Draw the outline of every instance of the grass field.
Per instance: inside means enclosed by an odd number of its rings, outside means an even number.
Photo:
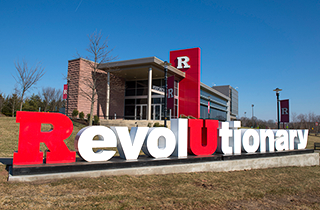
[[[4,165],[0,165],[0,209],[63,209],[70,208],[91,209],[95,208],[100,209],[219,209],[320,209],[320,167],[292,167],[230,172],[213,172],[160,175],[132,176],[118,176],[78,179],[67,179],[28,183],[15,183],[7,182],[8,173]],[[0,157],[13,157],[13,151],[17,150],[19,124],[15,123],[15,118],[0,117]],[[70,138],[65,141],[70,149],[74,150],[73,141],[76,134],[83,126],[79,124],[74,124],[74,131]],[[313,142],[320,142],[320,137],[310,136],[307,148],[313,148]]]

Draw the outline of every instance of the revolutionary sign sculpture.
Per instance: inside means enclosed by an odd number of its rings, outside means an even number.
[[[171,129],[165,128],[132,127],[130,133],[127,127],[116,127],[92,126],[86,127],[79,131],[75,139],[75,148],[83,159],[87,161],[107,161],[114,156],[115,151],[107,150],[101,150],[93,153],[93,148],[117,147],[121,158],[128,160],[134,160],[139,158],[139,154],[141,150],[147,155],[153,158],[165,158],[170,156],[181,157],[185,157],[189,154],[198,155],[211,155],[215,153],[221,153],[230,155],[234,155],[244,153],[256,153],[273,152],[286,150],[305,149],[307,142],[308,134],[308,130],[301,130],[239,129],[241,125],[240,121],[226,122],[219,122],[215,120],[187,119],[175,119],[171,121]],[[45,143],[49,150],[46,157],[46,164],[72,163],[76,161],[76,152],[69,150],[63,141],[71,135],[73,128],[71,120],[64,115],[57,113],[21,112],[17,112],[16,122],[20,123],[18,152],[14,152],[13,165],[43,164],[43,152],[39,151],[41,142]],[[41,124],[51,124],[53,129],[46,132],[41,132]],[[93,140],[94,136],[98,136],[100,140]]]

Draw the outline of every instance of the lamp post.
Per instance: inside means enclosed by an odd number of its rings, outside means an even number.
[[[165,96],[164,100],[165,98],[164,105],[164,127],[167,127],[167,76],[168,66],[172,65],[170,64],[172,63],[168,63],[166,60],[163,64],[164,68],[164,72],[165,88]]]
[[[254,104],[252,104],[252,125],[254,128],[254,118],[253,120],[254,114]]]
[[[279,109],[279,92],[283,90],[281,89],[277,88],[272,91],[276,91],[277,101],[277,117],[278,125],[278,129],[280,129],[280,124]]]
[[[210,119],[210,105],[211,107],[210,102],[210,96],[208,96],[208,119]]]
[[[66,109],[67,113],[66,111],[66,116],[68,116],[69,102],[69,85],[70,79],[71,78],[67,77],[67,111]]]
[[[252,104],[252,119],[254,115],[254,104]]]

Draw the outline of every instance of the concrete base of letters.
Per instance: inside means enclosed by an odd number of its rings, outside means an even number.
[[[93,177],[108,176],[131,175],[141,175],[162,174],[179,173],[202,172],[222,172],[243,170],[260,169],[280,167],[296,166],[300,167],[307,166],[312,166],[319,165],[319,153],[307,153],[309,154],[290,155],[286,156],[258,158],[251,158],[235,160],[216,161],[184,164],[179,164],[160,166],[154,166],[130,168],[114,169],[76,172],[43,174],[39,175],[33,175],[13,176],[9,174],[8,182],[9,181],[28,182],[68,178],[76,178]]]

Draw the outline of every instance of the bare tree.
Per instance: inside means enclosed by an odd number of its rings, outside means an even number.
[[[297,117],[298,121],[299,119],[300,127],[299,125],[300,129],[306,129],[307,127],[307,123],[306,125],[307,119],[306,118],[307,116],[303,114],[299,114]]]
[[[1,115],[2,109],[4,105],[5,100],[5,96],[1,91],[0,93],[0,117]]]
[[[316,120],[316,116],[314,112],[309,112],[307,117],[308,121],[308,128],[309,130],[313,127],[314,123]]]
[[[18,107],[16,107],[19,102],[20,100],[21,102],[21,100],[19,96],[20,95],[20,91],[16,88],[14,88],[14,92],[11,97],[12,98],[8,98],[10,101],[11,105],[12,117],[16,116],[15,115],[15,112],[17,108]]]
[[[98,91],[101,84],[101,74],[104,73],[107,77],[106,71],[99,68],[101,64],[109,62],[116,58],[111,56],[112,49],[109,49],[108,43],[108,39],[103,39],[101,32],[95,32],[89,36],[88,35],[89,41],[89,45],[86,50],[89,54],[89,56],[85,57],[87,63],[89,67],[90,73],[90,78],[84,79],[83,83],[86,88],[80,88],[82,95],[89,100],[91,104],[90,111],[89,125],[92,125],[93,114],[94,104],[96,102],[97,98]]]
[[[292,122],[288,123],[292,125],[292,128],[297,128],[298,127],[297,123],[298,125],[297,114],[294,112],[292,112],[290,118],[291,120],[290,121]]]
[[[61,108],[63,105],[63,98],[62,100],[63,94],[61,89],[55,89],[55,92],[52,103],[51,104],[52,111],[58,111],[60,107]]]
[[[41,94],[39,92],[39,95],[41,95],[44,106],[44,111],[56,111],[63,106],[63,102],[62,95],[63,97],[62,90],[50,87],[49,87],[44,88],[43,86]]]
[[[14,77],[20,87],[19,87],[21,94],[20,98],[21,100],[20,107],[20,111],[22,111],[22,108],[24,96],[26,92],[27,91],[34,85],[38,82],[45,73],[44,71],[44,67],[41,66],[41,63],[37,63],[34,67],[29,68],[27,62],[23,60],[22,63],[18,62],[15,63],[15,67],[17,71],[17,73],[16,77]]]
[[[43,86],[41,96],[42,96],[42,100],[44,104],[44,111],[47,111],[48,105],[54,100],[55,96],[55,92],[56,92],[55,88],[49,87],[44,88]]]

